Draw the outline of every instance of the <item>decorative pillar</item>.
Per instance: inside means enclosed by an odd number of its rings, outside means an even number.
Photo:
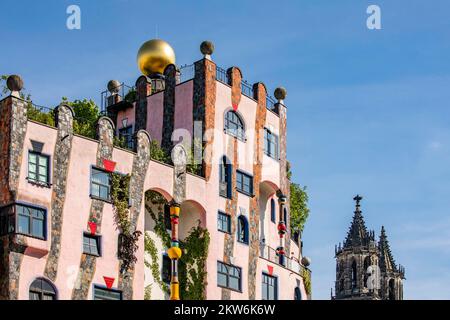
[[[182,253],[179,247],[178,229],[180,209],[180,204],[173,202],[171,205],[170,209],[171,225],[172,229],[171,238],[171,248],[168,249],[167,253],[171,261],[171,272],[170,295],[170,300],[180,300],[179,290],[178,271],[178,261],[181,257]]]
[[[281,193],[278,194],[279,208],[279,222],[277,227],[280,240],[279,245],[276,251],[279,258],[279,263],[280,265],[284,265],[285,261],[285,237],[284,237],[286,233],[286,223],[284,220],[284,211],[286,203],[286,199],[287,199],[285,195]]]

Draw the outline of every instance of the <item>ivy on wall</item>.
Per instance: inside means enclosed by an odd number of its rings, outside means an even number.
[[[150,269],[154,280],[159,286],[164,293],[169,294],[169,288],[167,284],[162,281],[161,277],[160,266],[158,262],[159,260],[159,255],[154,241],[148,234],[144,234],[144,251],[150,255],[151,261],[145,260],[144,261],[145,266]],[[151,284],[145,288],[147,289],[150,286],[149,290],[151,295]]]
[[[311,283],[311,274],[305,267],[302,272],[302,274],[305,290],[308,296],[311,295],[312,290]]]
[[[179,245],[183,253],[180,259],[178,268],[180,289],[180,295],[183,300],[205,300],[206,270],[206,263],[210,239],[210,235],[207,229],[201,227],[200,223],[196,226],[192,227],[188,235],[184,240],[180,240]],[[154,230],[157,235],[162,241],[163,245],[168,249],[171,245],[171,239],[169,234],[166,229],[164,221],[163,205],[168,203],[163,196],[156,192],[147,192],[146,197],[146,208],[155,223]],[[152,264],[146,265],[151,269],[153,277],[164,291],[169,292],[164,289],[167,285],[162,282],[161,279],[159,264],[154,263],[158,261],[158,253],[153,241],[146,242],[146,250],[152,258]],[[148,205],[149,202],[158,205],[158,212],[154,212],[151,206]]]
[[[137,260],[136,253],[138,247],[137,243],[142,232],[137,230],[132,231],[130,218],[129,205],[129,197],[130,175],[123,175],[116,173],[112,173],[111,178],[111,197],[115,214],[116,223],[120,232],[119,237],[119,241],[118,256],[121,261],[121,272],[127,271]]]

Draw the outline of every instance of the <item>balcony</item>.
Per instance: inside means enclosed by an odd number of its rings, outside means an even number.
[[[101,114],[106,115],[112,111],[118,111],[132,106],[132,103],[136,101],[137,95],[136,89],[123,83],[122,83],[111,91],[106,90],[101,93]]]
[[[289,257],[286,255],[284,255],[285,259],[284,260],[284,265],[279,264],[279,257],[275,249],[261,243],[260,248],[260,257],[267,260],[271,262],[279,265],[303,277],[304,272],[310,273],[310,270],[305,267],[294,257]]]

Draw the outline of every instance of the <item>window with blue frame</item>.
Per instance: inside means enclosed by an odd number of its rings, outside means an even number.
[[[223,156],[219,168],[219,192],[220,196],[225,197],[231,199],[232,195],[232,188],[231,190],[232,185],[231,181],[232,173],[232,164],[231,164],[226,156]]]
[[[225,132],[237,138],[242,141],[245,141],[245,133],[244,124],[237,112],[231,110],[226,113],[225,118]]]
[[[227,233],[231,233],[231,219],[230,215],[227,214],[219,211],[218,214],[218,230]]]
[[[89,233],[83,233],[83,253],[88,255],[97,256],[97,257],[101,256],[101,250],[100,246],[101,242],[101,237],[98,235],[93,235]]]
[[[262,300],[277,300],[278,298],[277,294],[278,288],[278,279],[263,272],[262,277]]]
[[[92,167],[91,172],[91,196],[106,201],[110,201],[111,178],[110,174],[108,172]]]
[[[44,209],[22,204],[12,204],[0,209],[0,229],[1,235],[12,234],[16,233],[41,239],[46,239],[46,210]]]
[[[94,285],[94,289],[93,292],[94,296],[94,300],[122,300],[122,291],[113,289],[109,289],[101,286]]]
[[[119,138],[126,148],[133,150],[134,148],[133,128],[132,126],[127,126],[127,127],[120,129],[119,130]]]
[[[236,174],[236,187],[239,192],[246,194],[246,195],[253,196],[253,178],[252,176],[241,171],[237,171]]]
[[[274,224],[276,221],[276,204],[274,199],[271,199],[271,205],[270,209],[271,215],[271,220]]]
[[[279,158],[279,142],[278,136],[272,133],[269,129],[265,128],[264,135],[264,150],[265,154],[274,159],[278,160]]]
[[[48,185],[50,180],[49,163],[49,156],[41,154],[41,153],[33,151],[29,151],[28,158],[28,181]]]
[[[237,238],[238,242],[245,243],[243,244],[248,244],[249,242],[249,233],[248,222],[246,218],[247,217],[241,216],[238,217],[238,223],[237,232],[238,230]]]
[[[223,263],[218,261],[217,264],[217,285],[220,287],[226,288],[237,291],[241,291],[241,268],[228,264]]]

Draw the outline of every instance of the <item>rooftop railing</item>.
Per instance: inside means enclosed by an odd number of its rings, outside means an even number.
[[[193,79],[195,76],[195,65],[193,64],[189,65],[184,65],[179,68],[179,83],[180,83]]]
[[[228,85],[230,84],[229,78],[226,70],[218,66],[216,66],[216,80]]]
[[[106,90],[101,93],[101,113],[106,115],[107,108],[112,105],[116,104],[122,101],[126,101],[131,103],[136,100],[136,91],[135,87],[129,86],[122,82],[118,87],[116,87],[114,92],[110,92],[109,90]]]
[[[250,84],[249,85],[247,81],[243,80],[241,83],[241,88],[242,94],[243,94],[252,99],[254,99],[254,95],[252,86]]]

